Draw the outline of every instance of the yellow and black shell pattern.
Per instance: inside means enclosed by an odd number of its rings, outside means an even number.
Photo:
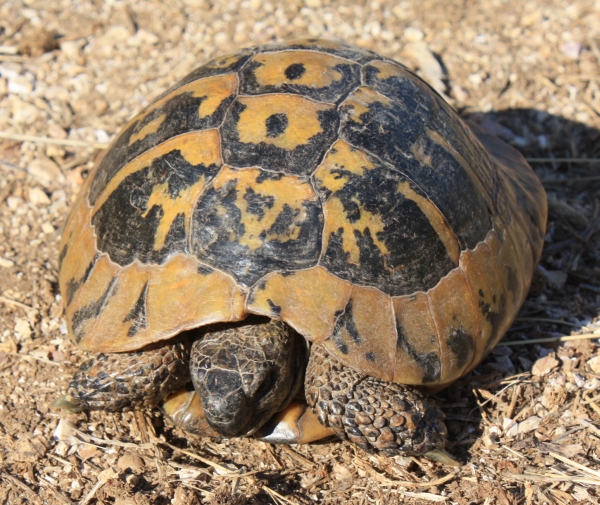
[[[518,152],[464,122],[429,86],[397,62],[340,42],[310,39],[249,49],[211,61],[190,74],[127,124],[87,179],[64,230],[60,254],[60,280],[70,335],[84,349],[106,352],[130,351],[209,323],[243,320],[250,312],[282,319],[311,341],[320,344],[352,368],[385,380],[436,387],[452,382],[476,365],[506,331],[523,301],[541,251],[546,220],[546,198],[540,183]]]

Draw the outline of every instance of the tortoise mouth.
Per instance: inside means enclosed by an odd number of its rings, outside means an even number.
[[[249,325],[224,325],[206,332],[203,338],[195,342],[192,348],[190,363],[190,372],[195,389],[200,397],[208,424],[221,435],[229,437],[252,435],[277,412],[285,408],[298,392],[303,383],[304,372],[307,361],[308,347],[304,338],[284,323],[270,320],[257,322],[253,320]]]

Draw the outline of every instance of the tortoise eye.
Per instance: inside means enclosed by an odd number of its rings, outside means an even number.
[[[255,400],[261,399],[267,396],[272,390],[275,383],[276,376],[276,372],[273,370],[267,375],[262,383],[255,393]]]

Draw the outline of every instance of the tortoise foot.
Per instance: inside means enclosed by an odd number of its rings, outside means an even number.
[[[189,379],[189,359],[190,345],[186,341],[173,344],[159,343],[138,352],[105,354],[98,354],[82,364],[71,382],[66,395],[56,401],[53,407],[66,409],[74,412],[89,410],[124,411],[139,408],[156,406],[162,399],[185,384]]]
[[[306,393],[307,401],[323,425],[330,427],[341,439],[348,439],[368,451],[378,450],[390,455],[421,455],[444,448],[447,431],[443,422],[444,414],[419,391],[409,386],[384,381],[355,372],[330,356],[321,347],[313,345],[306,375]]]

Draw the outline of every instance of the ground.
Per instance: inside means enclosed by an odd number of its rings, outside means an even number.
[[[598,346],[600,294],[600,175],[600,2],[580,0],[403,1],[340,2],[316,0],[271,3],[262,1],[144,0],[123,1],[11,0],[0,5],[0,375],[0,504],[43,503],[153,504],[336,503],[577,504],[600,503],[600,355]],[[518,148],[531,162],[549,194],[550,213],[542,261],[524,308],[503,341],[476,370],[436,397],[447,413],[448,449],[462,465],[458,468],[443,466],[426,459],[376,456],[334,439],[306,446],[274,446],[248,439],[218,441],[189,437],[163,420],[160,412],[63,415],[49,408],[86,356],[68,340],[57,281],[58,241],[67,213],[97,153],[130,117],[203,61],[240,47],[307,35],[338,37],[404,62],[434,86],[461,113]],[[582,338],[559,339],[571,334]]]

